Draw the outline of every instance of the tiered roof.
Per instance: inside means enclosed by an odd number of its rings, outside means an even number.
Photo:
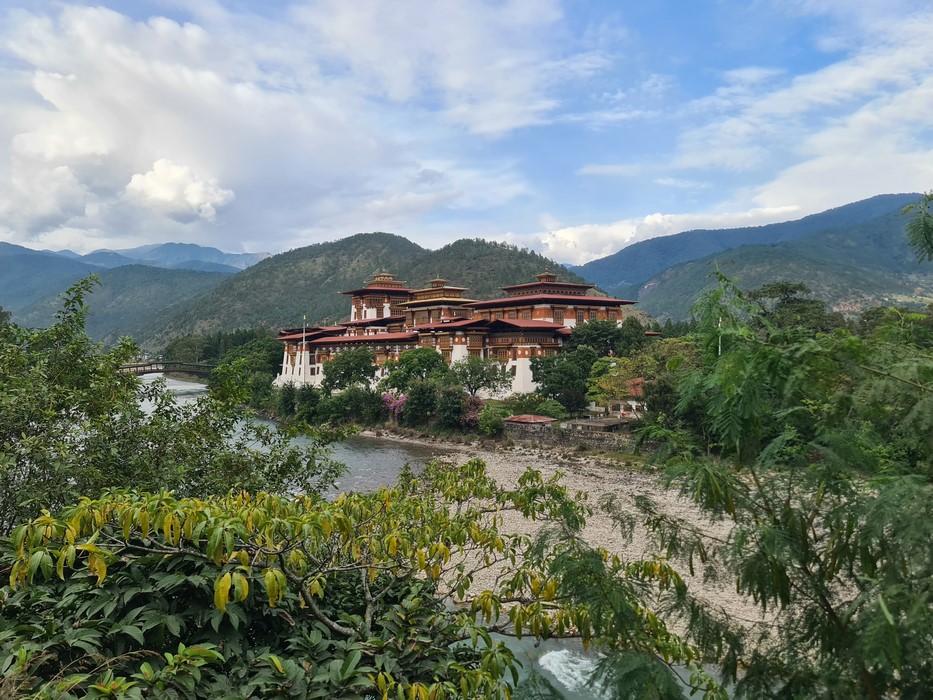
[[[636,302],[609,297],[597,296],[589,294],[595,285],[578,283],[558,282],[555,273],[544,272],[536,275],[538,282],[526,283],[501,287],[508,295],[507,297],[466,303],[465,306],[478,309],[552,303],[556,304],[582,306],[620,306],[637,303]]]
[[[581,296],[586,295],[588,291],[595,286],[591,284],[585,284],[565,282],[558,282],[556,274],[549,272],[544,272],[536,275],[538,282],[525,283],[501,287],[510,297],[522,296],[530,294],[538,294],[545,293]]]
[[[431,280],[428,287],[412,291],[410,300],[398,305],[410,308],[438,305],[464,305],[475,300],[464,298],[463,293],[468,288],[448,286],[447,281],[438,277]]]
[[[340,292],[341,294],[357,296],[364,296],[370,294],[378,294],[392,296],[410,296],[413,290],[405,286],[406,283],[395,279],[395,274],[384,271],[379,273],[374,273],[372,279],[367,282],[365,287],[347,291]]]
[[[588,306],[621,306],[635,304],[635,301],[626,300],[609,297],[586,295],[579,295],[544,293],[513,296],[489,300],[471,302],[464,305],[470,308],[484,309],[488,308],[521,306],[531,304],[540,304],[551,303],[563,305]]]

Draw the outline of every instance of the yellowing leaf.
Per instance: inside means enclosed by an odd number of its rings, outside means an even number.
[[[247,577],[239,573],[234,573],[232,579],[233,577],[234,599],[238,602],[242,602],[247,598],[249,590],[249,583]]]
[[[284,669],[282,664],[278,657],[274,655],[270,654],[269,659],[279,673],[284,674]]]
[[[88,559],[88,569],[97,576],[97,586],[101,586],[106,576],[107,568],[102,556],[96,552],[90,552]]]
[[[218,610],[225,611],[229,598],[229,594],[232,583],[232,577],[230,571],[215,579],[214,588],[214,605]]]

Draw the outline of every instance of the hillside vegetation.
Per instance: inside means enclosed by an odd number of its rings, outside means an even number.
[[[677,264],[702,258],[746,245],[769,245],[796,240],[831,229],[843,229],[860,226],[865,222],[900,209],[917,201],[919,194],[890,194],[878,196],[832,209],[797,220],[756,227],[746,227],[722,230],[695,230],[638,242],[611,255],[572,269],[610,292],[622,296]]]
[[[51,253],[34,250],[0,241],[0,305],[17,315],[19,311],[46,297],[58,295],[77,279],[102,269],[100,266],[83,260],[69,258]]]
[[[548,269],[558,272],[567,281],[584,281],[558,264],[536,253],[478,239],[463,239],[435,251],[427,250],[401,236],[387,233],[358,234],[338,241],[304,247],[273,256],[228,279],[209,292],[156,315],[140,331],[137,338],[148,347],[159,347],[172,338],[189,333],[207,333],[238,328],[262,326],[283,327],[300,325],[305,315],[309,323],[336,323],[349,317],[349,298],[339,292],[359,288],[376,272],[387,269],[414,288],[424,287],[430,279],[440,275],[454,285],[467,287],[470,298],[491,298],[502,294],[499,286],[533,280],[534,275]]]
[[[836,227],[791,241],[772,245],[748,245],[674,266],[642,285],[638,292],[639,307],[644,311],[661,318],[683,319],[689,315],[690,301],[714,284],[710,274],[717,270],[738,280],[742,286],[749,289],[782,279],[806,282],[816,298],[826,301],[833,310],[849,313],[877,305],[927,304],[933,301],[933,272],[916,261],[907,244],[904,234],[905,219],[898,208],[860,223]]]
[[[153,315],[169,311],[182,302],[209,291],[230,277],[229,273],[196,271],[184,269],[172,270],[139,265],[129,265],[96,272],[100,282],[89,299],[90,309],[87,320],[87,330],[93,338],[112,344],[122,336],[137,337],[148,324]],[[61,294],[53,293],[16,313],[17,322],[27,326],[44,327],[53,323],[55,313],[61,307]]]

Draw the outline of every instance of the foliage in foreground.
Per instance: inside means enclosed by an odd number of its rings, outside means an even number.
[[[324,446],[332,436],[314,433],[318,439],[302,448],[289,442],[293,433],[251,422],[242,407],[247,389],[236,364],[215,372],[209,395],[192,402],[180,402],[159,382],[145,384],[118,369],[136,355],[136,348],[127,340],[107,352],[87,336],[84,327],[87,310],[84,299],[95,283],[90,278],[72,287],[54,325],[47,329],[30,330],[13,325],[0,326],[0,533],[7,534],[15,524],[38,514],[41,508],[57,510],[83,495],[100,493],[103,489],[130,484],[144,490],[172,489],[179,495],[225,494],[232,488],[275,491],[298,489],[316,491],[329,486],[342,467],[331,459]]]
[[[656,425],[645,429],[645,435],[667,446],[668,479],[711,516],[729,523],[720,539],[693,524],[659,513],[647,499],[635,499],[664,552],[734,577],[736,590],[754,600],[768,622],[709,638],[703,647],[710,650],[722,644],[722,676],[736,681],[736,697],[926,698],[933,681],[933,442],[933,339],[920,314],[892,314],[870,337],[859,338],[842,329],[815,336],[811,329],[774,327],[727,279],[699,307],[703,363],[679,385],[681,429]]]
[[[616,667],[654,680],[671,677],[670,663],[686,664],[710,697],[719,697],[717,687],[698,670],[696,650],[667,630],[652,606],[686,599],[683,582],[664,562],[622,561],[584,545],[577,536],[589,509],[557,482],[527,471],[514,491],[499,488],[476,459],[460,467],[432,464],[421,475],[404,474],[396,488],[342,496],[335,500],[240,493],[205,499],[178,498],[166,493],[109,492],[97,499],[84,499],[56,516],[44,515],[14,531],[4,560],[10,579],[0,610],[0,655],[7,660],[4,672],[41,697],[84,697],[287,698],[359,697],[484,698],[509,697],[519,668],[510,650],[489,635],[580,636],[624,661]],[[550,526],[542,538],[507,534],[502,518],[511,511]]]

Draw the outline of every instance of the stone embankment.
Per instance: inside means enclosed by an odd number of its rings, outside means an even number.
[[[504,436],[513,441],[530,445],[589,450],[607,452],[630,452],[634,449],[636,440],[629,432],[601,432],[558,427],[553,425],[513,424],[506,423]]]

